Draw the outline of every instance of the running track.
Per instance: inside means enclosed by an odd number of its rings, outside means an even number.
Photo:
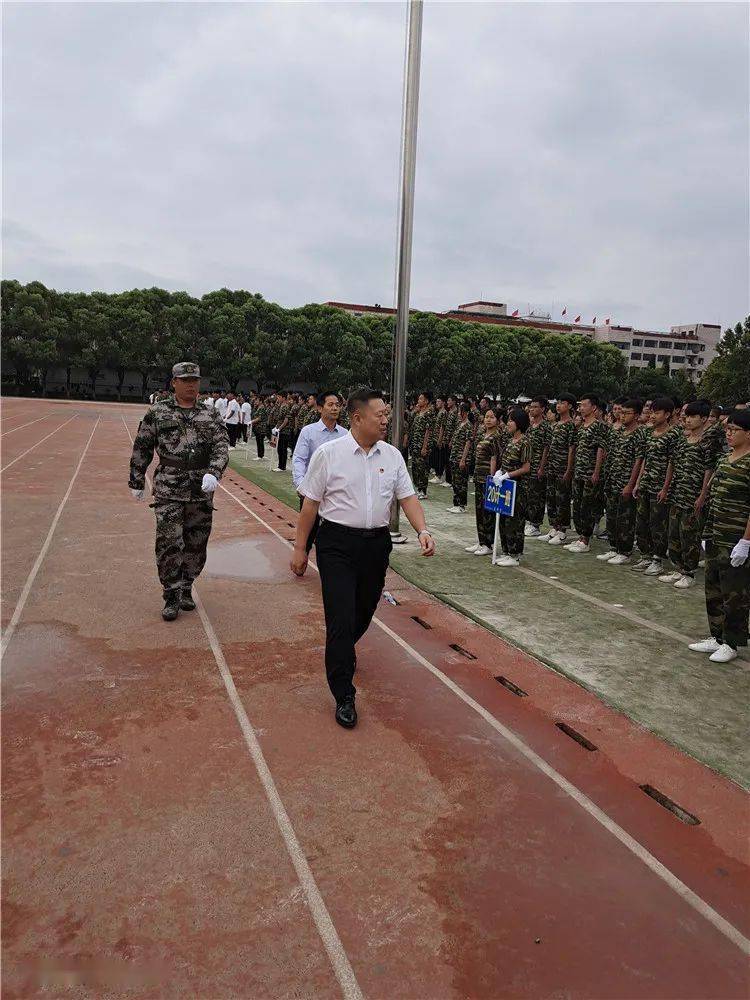
[[[323,634],[318,580],[312,568],[301,582],[288,572],[292,512],[230,471],[219,493],[208,570],[199,582],[200,610],[164,624],[153,562],[153,516],[126,489],[130,439],[141,411],[124,405],[4,400],[2,421],[4,696],[3,736],[4,994],[239,997],[738,998],[748,994],[748,811],[745,793],[599,704],[595,698],[391,574],[388,584],[400,605],[383,604],[358,656],[360,726],[350,734],[336,727],[321,665]],[[640,790],[651,784],[701,820],[689,826]],[[599,748],[590,752],[555,726],[563,721]]]

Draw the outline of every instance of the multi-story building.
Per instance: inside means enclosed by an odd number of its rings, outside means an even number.
[[[508,316],[506,304],[481,301],[460,304],[457,309],[433,313],[440,318],[486,323],[495,325],[533,327],[549,333],[574,334],[614,346],[621,350],[629,367],[642,368],[648,367],[661,368],[666,362],[670,371],[683,371],[696,382],[715,356],[721,333],[720,325],[697,323],[671,327],[669,332],[639,330],[629,326],[579,324],[554,321],[547,317],[533,314],[522,316]],[[367,314],[394,315],[397,310],[387,307],[329,301],[325,305],[334,306],[357,316]]]

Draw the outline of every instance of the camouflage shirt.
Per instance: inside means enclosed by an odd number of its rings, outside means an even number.
[[[446,418],[444,440],[444,444],[450,447],[454,433],[458,424],[458,411],[457,406],[450,410],[451,411],[446,410]]]
[[[567,470],[569,449],[576,448],[578,432],[573,420],[559,421],[551,426],[550,450],[546,470],[549,477],[562,478]]]
[[[480,434],[477,439],[475,453],[475,460],[474,477],[475,481],[480,481],[490,474],[490,465],[492,458],[497,452],[497,440],[499,436],[499,431],[495,429],[489,432],[485,431]]]
[[[608,437],[606,425],[601,420],[595,420],[587,427],[583,423],[577,432],[577,444],[574,471],[574,479],[591,477],[594,473],[598,449],[602,448],[606,450]]]
[[[201,488],[203,475],[210,472],[219,479],[228,464],[228,435],[219,413],[203,404],[187,409],[177,406],[174,396],[170,396],[149,408],[141,421],[134,441],[130,467],[129,487],[133,489],[144,489],[145,473],[156,451],[158,457],[194,465],[194,469],[186,470],[163,464],[157,465],[154,472],[153,491],[156,499],[188,501],[206,497]]]
[[[542,419],[541,423],[536,426],[530,424],[526,434],[530,448],[530,458],[531,466],[530,473],[534,476],[538,472],[542,459],[545,448],[549,447],[551,438],[551,430],[550,425],[546,420]]]
[[[512,472],[522,467],[526,462],[530,461],[530,443],[525,433],[519,440],[510,439],[505,446],[502,455],[502,471]],[[529,477],[527,473],[516,480],[517,497],[525,496],[528,490]]]
[[[468,420],[462,423],[460,421],[456,429],[452,441],[450,455],[450,461],[456,464],[459,463],[463,455],[464,449],[467,442],[471,442],[472,427]]]
[[[434,431],[434,442],[437,446],[438,442],[442,446],[447,443],[446,438],[446,428],[448,413],[444,408],[435,412]]]
[[[639,457],[645,459],[639,487],[639,492],[654,498],[663,488],[665,483],[668,465],[672,459],[676,447],[682,434],[681,428],[674,427],[660,435],[656,435],[652,429],[646,431],[642,437]]]
[[[706,472],[715,469],[716,460],[712,441],[704,434],[695,442],[690,442],[685,435],[677,441],[672,460],[674,469],[671,491],[672,504],[682,510],[692,510],[702,489]]]
[[[314,423],[318,422],[320,415],[318,411],[317,407],[310,407],[306,412],[304,419],[304,426]]]
[[[629,432],[621,428],[615,431],[610,440],[609,460],[606,479],[606,487],[608,492],[613,494],[620,493],[627,485],[630,480],[633,467],[640,456],[642,445],[642,428],[636,424],[635,429]]]
[[[722,457],[728,453],[730,449],[726,437],[726,431],[724,426],[719,421],[706,427],[703,436],[707,443],[710,451],[714,460],[714,467]]]
[[[280,427],[282,422],[286,419],[286,423],[284,427],[280,432],[286,436],[291,434],[292,429],[291,408],[292,410],[291,404],[285,403],[277,407],[275,427]]]
[[[423,411],[415,413],[411,426],[409,437],[409,449],[412,454],[418,454],[422,449],[428,430],[430,431],[430,443],[432,443],[432,439],[434,419],[434,411],[429,407]]]
[[[732,463],[727,455],[720,461],[712,480],[710,488],[706,526],[703,533],[705,538],[711,539],[724,555],[728,554],[737,542],[744,536],[750,514],[750,455],[746,455]]]

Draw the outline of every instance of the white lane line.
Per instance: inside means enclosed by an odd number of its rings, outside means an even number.
[[[432,674],[468,706],[484,719],[493,729],[522,754],[529,762],[552,781],[644,864],[691,907],[702,916],[730,941],[746,954],[750,956],[750,940],[679,879],[642,845],[612,819],[589,798],[528,746],[517,734],[500,723],[492,714],[465,692],[453,681],[378,618],[374,617],[373,622],[415,660]],[[288,548],[294,547],[228,489],[220,484],[222,489]],[[317,567],[311,559],[309,564],[317,571]]]
[[[9,623],[5,630],[0,648],[0,657],[4,654],[12,638],[37,575],[49,548],[53,535],[72,490],[85,457],[101,418],[97,418],[96,423],[81,455],[66,492],[61,501],[50,527],[43,545],[27,579]]]
[[[16,458],[1,468],[0,473],[4,472],[14,464],[49,438],[73,420],[79,414],[74,414],[74,415],[35,444],[33,445]]]
[[[253,727],[245,711],[214,629],[209,619],[195,584],[193,590],[197,609],[216,663],[249,752],[304,894],[313,919],[345,998],[349,1000],[363,1000],[363,995],[343,945],[318,887],[266,761]],[[123,416],[123,423],[132,444],[133,438]],[[151,478],[146,476],[148,483],[151,488]]]
[[[4,437],[9,435],[19,430],[32,425],[33,424],[39,422],[51,414],[45,414],[45,415],[36,419],[21,425],[10,430],[2,433],[0,436]]]

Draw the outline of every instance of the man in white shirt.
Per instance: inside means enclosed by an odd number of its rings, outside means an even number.
[[[308,564],[307,541],[318,514],[321,522],[316,542],[317,559],[321,580],[326,626],[326,670],[329,686],[336,701],[335,720],[346,729],[356,726],[355,689],[352,681],[356,665],[355,645],[368,629],[382,592],[392,545],[388,526],[393,503],[397,500],[417,533],[424,556],[433,556],[435,545],[400,451],[383,440],[387,429],[387,409],[380,393],[370,390],[358,390],[347,401],[352,432],[318,447],[298,490],[305,497],[299,518],[291,567],[296,576],[303,576]]]
[[[250,429],[252,420],[252,406],[250,401],[241,396],[239,397],[240,407],[240,414],[241,436],[244,443],[248,441],[248,433]]]
[[[320,414],[320,420],[302,427],[292,456],[292,475],[293,483],[298,492],[300,511],[305,497],[299,492],[300,485],[306,474],[313,455],[321,445],[347,434],[347,430],[338,423],[341,409],[341,401],[339,395],[332,390],[325,390],[316,397],[316,405]],[[309,553],[315,541],[320,519],[316,516],[313,527],[308,536],[306,549]]]
[[[222,420],[224,420],[228,404],[228,400],[223,389],[217,395],[215,400],[214,407],[219,413]]]
[[[240,420],[240,406],[234,394],[230,392],[227,397],[227,404],[224,416],[224,421],[229,437],[229,445],[230,449],[234,449],[236,445],[239,434]]]

